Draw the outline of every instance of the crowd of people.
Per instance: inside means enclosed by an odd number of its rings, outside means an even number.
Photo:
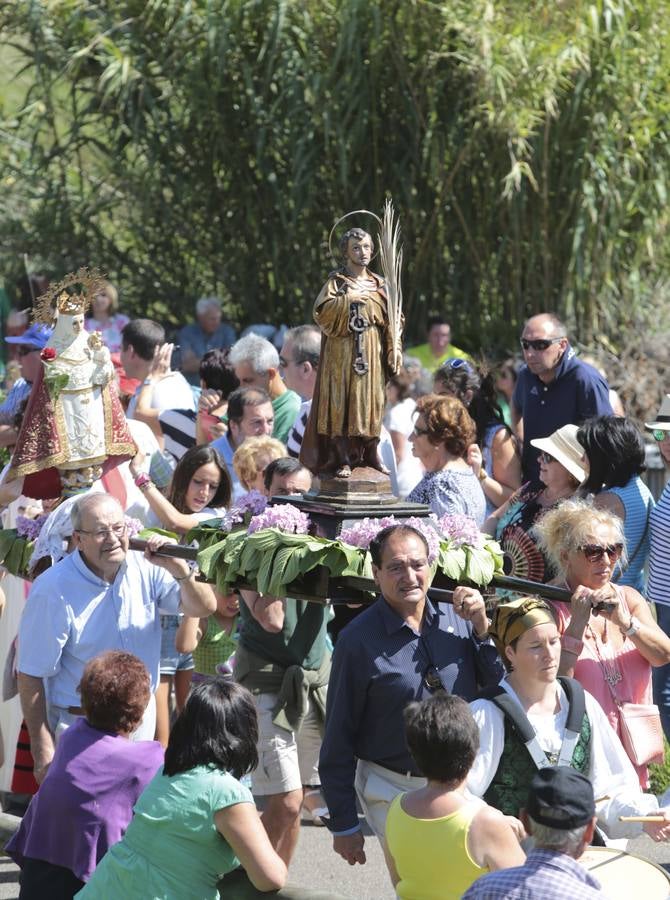
[[[373,292],[383,321],[383,285],[332,275],[316,303],[317,325],[253,326],[238,336],[215,297],[202,298],[172,344],[160,323],[119,313],[119,294],[110,283],[95,296],[85,328],[101,333],[115,364],[117,388],[138,451],[83,494],[55,506],[37,539],[50,566],[32,581],[20,621],[15,668],[36,792],[7,851],[21,866],[21,897],[216,897],[219,878],[241,864],[258,891],[276,891],[288,877],[303,817],[332,831],[334,851],[352,866],[367,861],[360,811],[383,848],[393,886],[401,898],[499,897],[599,896],[598,882],[576,861],[585,846],[647,834],[659,841],[670,838],[670,810],[649,791],[649,764],[663,755],[662,730],[670,737],[670,487],[655,501],[644,482],[645,438],[632,420],[614,413],[606,379],[574,351],[563,323],[549,312],[527,319],[520,336],[520,359],[489,365],[452,345],[450,324],[438,316],[427,323],[427,342],[389,358],[386,383],[374,367],[376,319],[367,324],[364,343],[342,351],[347,320],[329,304],[364,288]],[[492,610],[474,587],[456,587],[451,605],[428,599],[432,570],[426,536],[409,524],[381,529],[369,546],[378,599],[341,628],[328,605],[241,589],[230,595],[199,579],[194,563],[160,553],[167,543],[191,544],[191,530],[254,498],[304,494],[319,487],[313,473],[348,478],[359,463],[388,473],[394,495],[435,514],[466,517],[502,545],[512,574],[566,590],[566,602],[500,595]],[[5,340],[16,353],[21,373],[0,407],[0,444],[12,450],[51,330],[33,325]],[[353,400],[342,384],[326,384],[324,351],[333,366],[366,366],[373,387]],[[670,394],[645,430],[670,466]],[[5,528],[30,501],[16,484],[0,481]],[[353,402],[361,419],[359,444],[342,439],[337,422]],[[316,469],[301,450],[310,428],[317,428]],[[144,554],[129,548],[134,526],[150,529]],[[349,239],[362,269],[371,247],[356,233]],[[378,439],[365,432],[368,401],[382,424]],[[323,441],[330,421],[337,437]]]

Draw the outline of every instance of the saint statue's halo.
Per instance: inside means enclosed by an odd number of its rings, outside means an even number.
[[[359,209],[347,213],[339,218],[333,225],[329,234],[328,245],[331,258],[337,265],[341,265],[341,258],[338,252],[333,252],[333,239],[336,230],[341,223],[350,217],[357,215],[366,215],[374,218],[380,228],[382,227],[382,220],[374,213],[365,209]],[[376,258],[378,252],[376,248],[371,260]],[[379,241],[374,242],[378,245]]]

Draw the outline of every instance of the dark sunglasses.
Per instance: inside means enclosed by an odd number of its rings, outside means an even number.
[[[666,430],[659,429],[655,429],[652,431],[652,435],[655,441],[661,442],[670,436],[670,431]]]
[[[521,339],[520,342],[521,346],[524,351],[531,349],[537,351],[543,351],[549,348],[553,344],[557,343],[563,340],[562,336],[554,339],[539,339],[533,340]]]
[[[439,672],[434,664],[430,664],[425,671],[423,677],[424,684],[429,691],[434,692],[438,690],[446,690],[443,683]]]
[[[413,429],[413,433],[414,433],[419,436],[425,435],[423,436],[430,434],[429,429],[419,427],[415,424]]]
[[[611,545],[601,546],[603,545],[591,544],[585,545],[579,548],[585,557],[587,561],[592,563],[597,561],[607,555],[610,562],[614,563],[620,558],[623,551],[623,543],[617,543]]]
[[[551,463],[557,462],[557,460],[546,452],[543,451],[538,454],[538,462],[547,465]]]

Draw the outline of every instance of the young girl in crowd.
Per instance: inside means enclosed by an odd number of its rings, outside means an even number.
[[[218,678],[195,686],[171,732],[163,766],[139,798],[133,818],[123,839],[109,850],[79,896],[83,900],[106,898],[182,900],[189,898],[216,900],[218,880],[241,863],[257,891],[276,891],[284,886],[287,868],[271,846],[250,792],[238,779],[257,766],[258,726],[253,698],[244,688],[229,680]]]
[[[231,485],[227,470],[217,451],[206,445],[189,449],[181,458],[174,471],[167,497],[162,494],[142,470],[144,459],[143,454],[137,454],[130,466],[135,482],[145,495],[154,517],[154,523],[176,533],[182,538],[191,529],[203,521],[222,515],[230,501]],[[190,653],[179,653],[176,647],[176,637],[179,621],[178,615],[163,615],[161,619],[162,633],[160,683],[156,696],[156,739],[166,746],[169,733],[169,697],[173,683],[177,711],[182,709],[189,692],[194,663]]]
[[[183,654],[192,654],[195,667],[192,682],[199,682],[223,673],[221,667],[228,665],[227,671],[232,674],[231,658],[237,646],[237,623],[239,611],[239,599],[237,594],[224,595],[214,588],[214,592],[217,599],[217,610],[212,616],[202,619],[184,616],[180,622],[176,637],[176,649]]]

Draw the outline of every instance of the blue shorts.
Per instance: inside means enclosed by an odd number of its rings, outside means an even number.
[[[191,653],[180,653],[175,649],[176,635],[179,623],[179,615],[161,615],[161,642],[160,675],[174,675],[177,670],[192,670],[194,666],[193,658]]]

